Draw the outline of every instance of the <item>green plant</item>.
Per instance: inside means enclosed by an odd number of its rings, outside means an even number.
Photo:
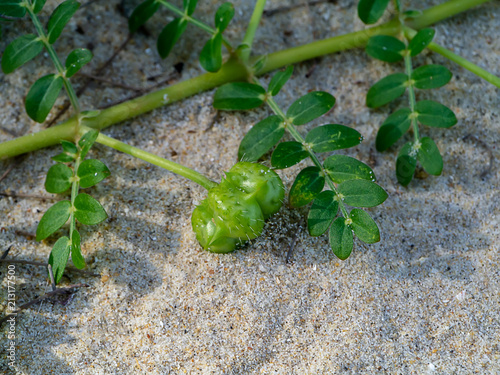
[[[146,0],[134,11],[129,22],[130,31],[134,32],[162,7],[174,12],[177,18],[165,26],[158,36],[158,51],[162,57],[167,56],[190,22],[210,35],[200,54],[200,63],[210,72],[101,111],[83,112],[69,80],[92,56],[86,49],[77,49],[70,54],[63,65],[52,46],[79,5],[75,0],[64,1],[54,10],[45,30],[37,17],[46,1],[16,0],[0,0],[0,14],[10,19],[30,15],[38,35],[23,36],[13,41],[6,49],[2,57],[2,70],[7,74],[36,56],[45,48],[55,65],[56,73],[43,77],[34,84],[26,97],[26,111],[33,120],[43,123],[64,85],[74,110],[74,116],[63,123],[35,134],[17,138],[0,144],[0,160],[63,142],[64,153],[55,158],[60,163],[49,170],[46,186],[53,192],[63,192],[71,187],[71,200],[57,203],[57,226],[50,220],[41,221],[38,239],[45,238],[63,225],[62,218],[70,219],[69,236],[60,238],[54,247],[51,262],[59,281],[70,251],[75,265],[83,266],[75,220],[94,225],[106,216],[95,201],[78,191],[89,184],[80,182],[86,177],[97,174],[89,183],[97,183],[110,172],[99,161],[83,160],[93,140],[186,177],[209,190],[208,197],[193,213],[193,228],[204,249],[220,252],[231,251],[239,244],[260,234],[263,220],[278,210],[283,198],[281,183],[274,173],[265,167],[252,164],[236,164],[220,185],[185,167],[128,145],[97,132],[109,126],[197,93],[232,82],[217,91],[213,104],[221,110],[244,110],[254,108],[266,102],[275,114],[259,122],[242,141],[239,151],[239,159],[256,161],[277,144],[270,160],[275,169],[286,168],[308,157],[314,165],[303,169],[296,178],[290,193],[290,205],[301,206],[313,202],[308,219],[308,228],[311,235],[320,235],[330,228],[330,241],[335,254],[343,260],[352,252],[353,240],[351,228],[360,240],[371,244],[379,240],[379,230],[368,214],[356,207],[349,212],[346,206],[371,207],[384,202],[386,192],[374,182],[373,172],[366,164],[343,155],[332,155],[323,161],[315,154],[356,146],[362,139],[358,131],[342,125],[330,124],[311,129],[305,139],[296,128],[326,113],[335,103],[334,97],[327,92],[312,92],[295,101],[284,114],[273,99],[293,73],[291,68],[275,74],[266,90],[257,80],[258,76],[282,67],[326,54],[368,45],[369,54],[391,61],[405,57],[406,73],[390,79],[398,94],[408,85],[410,93],[410,109],[398,113],[406,116],[389,129],[397,131],[412,123],[416,141],[405,147],[398,164],[409,163],[409,173],[415,162],[415,150],[420,161],[431,173],[438,174],[441,167],[433,143],[426,138],[419,138],[417,119],[423,124],[436,123],[435,116],[445,113],[450,124],[452,118],[448,111],[433,104],[417,102],[412,93],[413,86],[421,85],[417,70],[412,71],[411,54],[425,45],[500,87],[500,79],[430,41],[432,32],[424,29],[431,24],[488,0],[452,0],[422,12],[400,12],[396,1],[398,17],[378,26],[262,56],[251,56],[253,40],[265,5],[265,0],[257,0],[245,35],[238,47],[233,47],[222,35],[235,13],[232,5],[226,2],[217,9],[213,28],[195,19],[196,0],[184,0],[183,11],[163,0]],[[389,1],[360,1],[358,9],[361,19],[368,23],[376,22],[383,13]],[[397,139],[384,124],[377,146],[395,143]],[[446,70],[437,67],[438,74],[429,74],[428,68],[418,72],[425,77],[450,77]],[[238,206],[242,202],[247,203],[252,214],[248,218]],[[279,142],[287,130],[296,142]],[[405,184],[411,180],[411,176],[398,172],[398,179]],[[392,99],[395,94],[383,88],[381,97]],[[370,95],[369,104],[380,104],[378,96]],[[258,179],[252,186],[244,185],[244,178]],[[407,45],[396,39],[387,39],[395,35],[407,38]],[[229,55],[224,60],[222,45]],[[229,200],[219,205],[222,196]],[[340,208],[341,216],[335,219]],[[325,182],[329,189],[323,191]],[[394,86],[393,79],[400,83]]]

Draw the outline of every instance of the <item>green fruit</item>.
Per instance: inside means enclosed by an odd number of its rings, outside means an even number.
[[[260,164],[245,162],[240,162],[233,167],[219,185],[210,190],[206,199],[201,202],[195,209],[192,216],[192,226],[198,240],[204,249],[212,252],[221,253],[231,252],[239,245],[246,241],[258,237],[262,232],[265,220],[280,209],[284,198],[284,189],[282,181],[275,172]]]

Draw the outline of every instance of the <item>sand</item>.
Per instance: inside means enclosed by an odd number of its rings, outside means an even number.
[[[377,220],[383,240],[370,246],[356,240],[354,252],[347,261],[339,261],[329,248],[327,236],[310,237],[303,223],[309,208],[293,209],[286,205],[267,223],[263,235],[244,248],[224,256],[202,251],[190,227],[190,215],[196,204],[204,198],[204,189],[178,176],[98,144],[89,155],[106,163],[113,175],[88,192],[102,203],[110,217],[102,225],[81,228],[84,257],[97,277],[68,272],[60,284],[88,283],[69,299],[48,300],[20,314],[15,327],[17,356],[14,368],[7,366],[5,334],[2,338],[0,372],[22,374],[372,374],[495,374],[500,372],[500,251],[499,93],[498,89],[446,59],[428,51],[415,59],[415,65],[440,62],[450,68],[455,76],[445,88],[418,92],[418,99],[435,99],[455,110],[459,123],[451,129],[420,128],[423,135],[432,136],[442,152],[445,166],[442,176],[432,177],[420,170],[408,189],[398,185],[393,165],[402,141],[385,153],[376,152],[374,144],[377,129],[389,113],[406,104],[406,97],[375,111],[364,106],[367,89],[382,76],[404,69],[401,63],[391,65],[371,59],[359,49],[296,65],[293,77],[276,99],[283,108],[312,89],[328,91],[338,99],[333,110],[301,131],[326,123],[338,123],[354,127],[365,136],[359,147],[337,152],[358,158],[372,166],[380,184],[390,194],[384,205],[366,210]],[[267,107],[244,113],[216,112],[211,105],[213,92],[206,92],[107,129],[103,133],[193,168],[216,180],[235,163],[239,142],[252,125],[270,113]],[[50,198],[0,198],[0,251],[12,245],[9,258],[46,261],[54,239],[38,243],[33,238],[38,222],[53,201],[44,189],[44,176],[59,148],[52,147],[0,164],[0,174],[14,167],[0,185],[0,192],[44,196]],[[144,32],[137,34],[101,76],[136,88],[151,85],[148,76],[178,82],[202,73],[196,58],[205,40],[203,33],[190,26],[172,55],[164,61],[157,56],[155,39],[169,15],[165,12],[153,18]],[[256,37],[255,53],[264,53],[363,28],[355,13],[355,1],[341,1],[296,8],[264,17]],[[436,25],[436,41],[500,76],[500,3],[494,2]],[[115,1],[89,1],[69,24],[55,48],[64,56],[74,47],[92,47],[96,57],[83,72],[92,73],[127,37],[126,22]],[[27,117],[22,103],[31,83],[53,69],[46,54],[10,75],[0,75],[0,142],[42,129]],[[50,290],[43,267],[15,265],[17,305]],[[128,97],[134,92],[94,81],[80,99],[84,109],[100,108]],[[226,37],[236,43],[250,17],[253,1],[236,1],[236,15]],[[6,25],[0,43],[1,50],[22,31],[33,32],[29,21]],[[305,162],[279,173],[288,189]],[[201,2],[197,14],[211,24],[214,1]],[[6,265],[2,266],[1,310],[5,310],[7,295]],[[270,1],[266,9],[302,3],[298,1]],[[416,6],[424,8],[441,1],[421,1]],[[173,65],[184,62],[182,73],[176,73]],[[82,85],[83,76],[74,78],[76,88]],[[125,10],[130,12],[132,1],[124,1]],[[53,9],[57,2],[47,1],[47,9]],[[293,243],[290,263],[285,261]]]

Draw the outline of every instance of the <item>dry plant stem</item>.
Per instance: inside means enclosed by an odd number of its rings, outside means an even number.
[[[50,298],[59,294],[71,293],[74,292],[74,289],[84,287],[89,287],[88,284],[79,283],[81,284],[76,284],[63,288],[58,288],[39,297],[27,303],[22,305],[16,310],[10,314],[7,315],[0,319],[0,326],[12,316],[16,316],[20,312],[38,303],[39,303],[48,298]]]
[[[244,80],[249,78],[248,68],[242,63],[235,59],[230,59],[218,73],[206,73],[191,79],[145,95],[127,102],[102,110],[99,115],[91,119],[86,120],[86,125],[95,129],[102,129],[114,124],[124,121],[150,111],[154,109],[219,86],[227,82]],[[392,20],[386,24],[304,45],[269,54],[264,66],[258,73],[262,74],[286,66],[328,54],[365,46],[366,42],[371,36],[379,34],[395,35],[401,31],[399,20]],[[73,141],[77,137],[74,117],[60,125],[3,143],[0,148],[0,160],[53,145],[57,144],[63,139]],[[423,15],[406,23],[409,27],[419,29],[490,0],[451,0],[445,3],[424,11]]]

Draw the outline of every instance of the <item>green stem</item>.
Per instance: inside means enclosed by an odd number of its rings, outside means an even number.
[[[81,149],[79,148],[77,157],[75,161],[73,172],[73,177],[71,193],[71,205],[72,209],[70,213],[70,227],[69,236],[71,242],[74,234],[73,233],[76,228],[76,219],[74,215],[74,203],[79,191],[79,178],[77,177],[77,173],[79,166],[81,162]]]
[[[70,101],[77,115],[80,111],[80,107],[78,99],[76,94],[69,80],[65,75],[65,70],[54,49],[48,41],[46,33],[37,16],[34,12],[32,4],[27,4],[26,7],[28,13],[35,27],[40,39],[43,43],[57,70],[59,75],[63,78],[63,83],[68,95]]]
[[[247,28],[246,33],[242,41],[242,44],[248,46],[248,47],[241,52],[240,56],[243,62],[247,62],[250,56],[252,45],[255,37],[256,31],[259,26],[260,21],[263,13],[266,2],[266,0],[257,0],[255,7]]]
[[[294,125],[289,121],[284,113],[271,96],[268,96],[266,101],[269,106],[275,114],[281,117],[285,123],[285,127],[292,136],[297,142],[301,143],[303,147],[308,153],[315,166],[319,168],[324,176],[327,183],[330,189],[334,192],[338,202],[342,215],[346,218],[350,217],[349,216],[348,212],[342,200],[340,195],[337,190],[327,171],[323,167],[321,163],[315,154],[302,136],[298,131]],[[253,80],[256,84],[260,84],[257,80]]]
[[[97,138],[96,141],[102,144],[140,159],[165,169],[182,176],[198,184],[208,190],[217,185],[216,183],[210,180],[201,174],[189,168],[174,162],[126,144],[113,138],[107,136],[100,133]],[[80,133],[85,133],[91,129],[83,126]]]
[[[208,73],[148,94],[103,110],[100,114],[91,120],[90,126],[97,129],[102,129],[112,125],[129,119],[170,103],[216,87],[231,81],[246,80],[248,76],[247,68],[235,59],[230,59],[218,73]],[[394,35],[401,31],[399,20],[393,20],[388,23],[361,31],[350,33],[305,45],[269,54],[264,67],[258,74],[263,74],[281,67],[324,55],[340,51],[364,46],[370,36],[379,34]],[[59,143],[61,139],[73,140],[75,136],[74,129],[74,117],[63,123],[35,134],[30,134],[1,144],[0,151],[0,160],[33,151]],[[464,3],[470,8],[487,0],[466,1],[462,0],[453,0],[446,3],[446,10],[451,13],[437,13],[431,8],[418,18],[420,27],[424,27],[456,13],[456,9],[465,10]],[[408,24],[412,26],[415,20],[409,20]],[[461,7],[451,7],[456,3]]]
[[[157,0],[157,2],[161,4],[173,12],[177,15],[189,22],[206,32],[213,36],[217,33],[217,30],[194,18],[190,16],[185,12],[164,0]],[[222,36],[222,40],[225,46],[230,53],[232,51],[232,47],[230,43]]]
[[[409,99],[410,107],[412,113],[412,125],[414,133],[415,144],[419,144],[419,132],[417,119],[413,115],[415,112],[416,100],[413,80],[411,79],[412,71],[412,65],[410,51],[406,49],[404,58],[405,64],[405,72],[409,79],[408,82]]]

